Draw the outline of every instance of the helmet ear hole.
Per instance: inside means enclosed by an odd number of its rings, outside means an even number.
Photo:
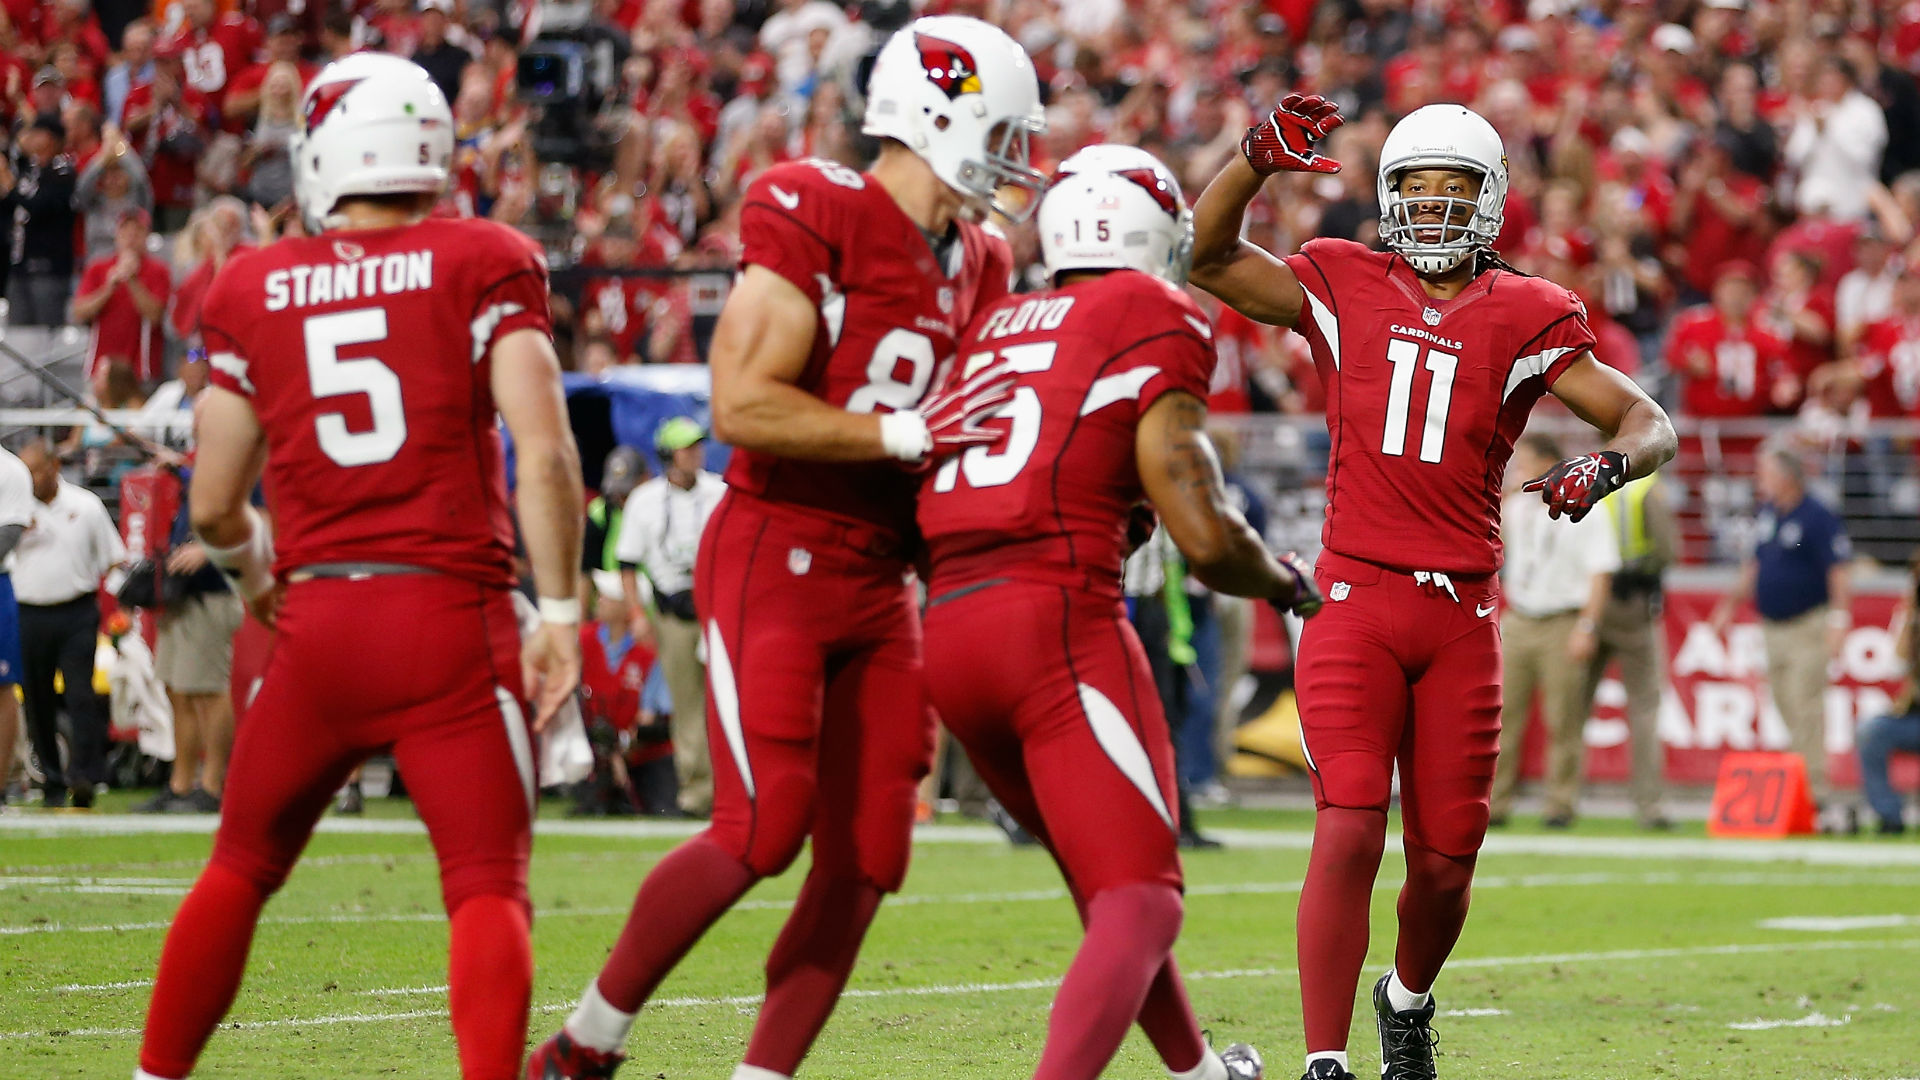
[[[951,124],[951,119],[943,114],[934,118],[933,125],[936,131],[945,132]]]

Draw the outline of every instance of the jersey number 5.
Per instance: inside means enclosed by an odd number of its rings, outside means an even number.
[[[1419,451],[1419,461],[1437,463],[1441,460],[1453,384],[1458,362],[1458,356],[1432,349],[1427,350],[1424,366],[1420,362],[1422,347],[1412,340],[1393,338],[1387,345],[1387,359],[1393,367],[1384,426],[1382,453],[1389,456],[1404,456],[1408,437],[1410,402],[1416,369],[1422,365],[1432,375]]]
[[[944,464],[935,476],[934,492],[953,491],[962,473],[970,486],[977,489],[1006,485],[1015,479],[1028,462],[1038,443],[1043,412],[1038,395],[1031,387],[1021,386],[1016,389],[1010,402],[996,414],[1012,422],[1003,444],[996,450],[986,446],[974,446]],[[1054,360],[1058,343],[1046,341],[1007,346],[998,353],[1016,375],[1048,371]],[[974,372],[992,362],[994,353],[979,353],[967,359],[963,372]]]
[[[341,466],[352,467],[385,462],[395,457],[408,436],[400,379],[389,366],[371,357],[340,357],[342,347],[384,342],[388,335],[387,311],[377,307],[308,317],[303,326],[311,391],[315,400],[351,394],[366,395],[373,424],[365,431],[351,431],[341,412],[320,413],[315,421],[319,446],[328,457]]]

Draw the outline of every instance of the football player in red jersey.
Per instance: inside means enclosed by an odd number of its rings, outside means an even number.
[[[214,371],[201,411],[190,515],[211,560],[234,575],[258,618],[277,627],[279,639],[234,748],[213,857],[176,915],[160,959],[136,1080],[184,1078],[236,995],[261,907],[285,879],[334,792],[365,757],[384,748],[397,760],[440,861],[442,895],[451,923],[449,1002],[465,1080],[513,1080],[521,1070],[532,974],[526,875],[535,789],[525,699],[534,701],[536,729],[570,698],[579,676],[577,575],[583,507],[579,468],[550,337],[545,258],[527,237],[490,221],[427,219],[447,180],[453,146],[450,108],[424,71],[401,58],[368,52],[330,64],[309,89],[293,156],[301,207],[316,234],[233,255],[208,290],[201,327]],[[515,439],[518,515],[545,622],[523,649],[513,607],[514,538],[496,410]],[[248,500],[264,466],[275,537]]]
[[[1142,149],[1104,145],[1085,149],[1064,163],[1038,211],[1040,246],[1053,289],[1003,301],[975,320],[961,354],[968,368],[1007,363],[1018,377],[1001,442],[969,449],[931,473],[921,488],[918,520],[932,560],[926,625],[929,697],[1001,804],[1056,857],[1087,930],[1054,1003],[1036,1080],[1095,1080],[1137,1019],[1176,1080],[1256,1080],[1263,1072],[1258,1054],[1239,1044],[1218,1055],[1205,1042],[1171,954],[1183,913],[1173,749],[1145,653],[1126,616],[1120,587],[1130,512],[1145,494],[1197,576],[1214,588],[1311,615],[1321,603],[1304,561],[1275,558],[1231,506],[1204,426],[1215,355],[1210,325],[1183,289],[1192,238],[1191,217],[1171,171]]]
[[[1607,436],[1604,449],[1562,462],[1534,483],[1557,516],[1579,518],[1628,479],[1649,474],[1674,454],[1675,434],[1663,411],[1626,377],[1594,360],[1584,309],[1568,289],[1508,269],[1489,249],[1502,224],[1508,169],[1500,136],[1486,120],[1460,105],[1428,105],[1401,119],[1384,143],[1377,183],[1384,253],[1340,240],[1316,239],[1285,260],[1240,239],[1242,216],[1267,175],[1278,171],[1337,172],[1313,144],[1342,121],[1333,104],[1293,95],[1248,132],[1237,158],[1212,182],[1197,204],[1194,282],[1252,318],[1293,328],[1309,341],[1326,390],[1332,447],[1322,551],[1315,570],[1328,605],[1302,634],[1297,675],[1302,732],[1317,802],[1315,836],[1296,923],[1309,1078],[1344,1077],[1354,993],[1367,950],[1369,901],[1383,848],[1392,778],[1398,764],[1406,865],[1394,966],[1373,991],[1386,1080],[1434,1077],[1430,988],[1464,923],[1473,866],[1487,826],[1501,699],[1497,609],[1501,479],[1516,439],[1540,395],[1549,391]]]
[[[881,899],[904,879],[919,780],[930,767],[934,731],[925,700],[919,622],[907,558],[918,477],[905,466],[994,437],[978,420],[1005,402],[1010,377],[998,366],[928,398],[969,319],[1007,293],[1012,255],[1000,235],[975,223],[1009,186],[1036,194],[1043,180],[1028,164],[1028,138],[1043,126],[1036,76],[1026,53],[1000,29],[967,17],[925,17],[896,32],[875,58],[863,130],[883,142],[870,173],[815,159],[770,167],[748,188],[740,218],[744,269],[720,317],[711,349],[714,434],[735,447],[726,496],[710,517],[696,562],[695,601],[706,647],[715,790],[712,827],[667,855],[648,876],[607,962],[559,1033],[534,1052],[527,1073],[534,1080],[609,1076],[638,1009],[702,934],[758,880],[785,871],[811,836],[813,865],[767,963],[767,994],[735,1080],[791,1077],[831,1013]]]

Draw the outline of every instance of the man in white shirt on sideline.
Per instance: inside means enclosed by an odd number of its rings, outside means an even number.
[[[58,454],[50,443],[41,440],[26,447],[20,454],[32,477],[33,516],[17,547],[13,583],[18,602],[24,678],[21,682],[30,737],[43,774],[44,807],[65,808],[70,792],[74,808],[91,808],[95,783],[103,778],[108,725],[107,705],[93,689],[94,661],[101,618],[96,594],[106,574],[125,560],[125,549],[110,515],[98,496],[61,478]],[[56,734],[60,697],[53,689],[56,670],[63,678],[72,736],[66,771],[60,767]]]
[[[11,574],[14,563],[13,552],[32,519],[34,506],[32,477],[26,465],[11,452],[0,447],[0,806],[4,806],[12,773],[13,755],[17,741],[20,707],[12,688],[21,682],[22,663],[18,611]]]
[[[634,490],[625,503],[616,550],[635,640],[644,640],[651,629],[673,706],[670,726],[679,789],[678,805],[685,814],[702,817],[711,813],[712,780],[705,711],[705,667],[701,652],[701,633],[693,602],[694,568],[702,534],[708,518],[727,490],[721,476],[703,469],[705,430],[690,417],[677,417],[664,422],[655,433],[655,446],[663,471]],[[654,612],[650,621],[640,590],[639,574],[644,572],[651,586]]]
[[[1504,680],[1499,756],[1491,799],[1492,823],[1505,824],[1519,775],[1522,740],[1537,689],[1549,739],[1543,824],[1551,828],[1568,828],[1574,819],[1584,768],[1584,727],[1587,719],[1586,670],[1595,650],[1599,618],[1610,594],[1612,576],[1621,566],[1618,544],[1605,514],[1589,515],[1579,522],[1550,518],[1547,506],[1536,496],[1519,491],[1522,482],[1544,474],[1565,456],[1552,436],[1528,433],[1517,442],[1500,524],[1505,553],[1502,587],[1505,609],[1501,616]]]

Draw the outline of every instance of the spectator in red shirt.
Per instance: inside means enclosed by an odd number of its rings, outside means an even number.
[[[1789,250],[1778,255],[1773,262],[1770,287],[1763,301],[1762,322],[1773,336],[1787,343],[1788,368],[1803,387],[1812,374],[1833,360],[1834,312],[1832,292],[1821,284],[1819,263],[1813,256]],[[1776,412],[1792,412],[1798,408],[1800,395],[1796,392],[1789,401],[1779,400],[1778,394],[1772,404]]]
[[[126,101],[124,129],[146,164],[154,192],[155,222],[163,233],[177,232],[186,223],[194,202],[197,160],[206,147],[209,134],[209,102],[201,92],[187,85],[181,50],[167,46],[156,53],[154,78],[150,83],[132,88]]]
[[[302,91],[319,69],[301,59],[302,35],[298,24],[291,15],[275,15],[267,24],[266,59],[245,68],[229,81],[225,96],[222,115],[228,123],[244,128],[252,127],[259,111],[263,85],[271,68],[277,63],[286,63],[294,66],[299,76],[299,86]]]
[[[99,108],[102,103],[101,89],[93,74],[83,62],[78,47],[69,41],[53,46],[49,54],[49,66],[52,74],[59,79],[69,101],[83,101]],[[41,77],[46,77],[48,71],[44,68]]]
[[[176,51],[183,57],[186,84],[215,103],[221,100],[230,79],[253,64],[264,39],[259,25],[252,17],[236,11],[219,15],[213,0],[184,0],[185,21],[161,46],[161,52]]]
[[[1863,388],[1872,417],[1879,419],[1920,415],[1920,269],[1910,266],[1903,269],[1896,280],[1893,293],[1893,310],[1888,318],[1870,325],[1862,335],[1856,356],[1847,374]]]
[[[1789,398],[1796,401],[1800,391],[1786,364],[1785,346],[1758,323],[1756,272],[1750,264],[1735,262],[1722,267],[1713,286],[1711,304],[1693,308],[1676,318],[1669,340],[1667,356],[1668,368],[1684,378],[1683,413],[1692,417],[1711,418],[1760,416],[1767,410],[1776,384],[1784,379],[1792,383]]]
[[[1728,143],[1720,138],[1700,141],[1679,168],[1679,182],[1669,223],[1673,246],[1668,263],[1681,268],[1682,303],[1699,303],[1712,291],[1717,270],[1730,262],[1756,262],[1765,253],[1764,216],[1766,189],[1758,179],[1734,168]]]
[[[213,200],[190,221],[184,241],[190,246],[193,268],[179,286],[170,320],[176,336],[190,344],[198,344],[200,312],[206,291],[216,273],[236,250],[252,246],[243,244],[248,217],[246,205],[231,196],[222,196]]]
[[[89,0],[53,0],[44,10],[41,39],[51,49],[61,43],[71,43],[78,51],[86,73],[89,77],[104,69],[111,51],[107,40],[91,10]]]
[[[166,263],[147,252],[151,218],[145,211],[133,207],[122,212],[116,231],[114,253],[91,261],[84,270],[73,304],[74,323],[93,326],[93,337],[89,360],[89,378],[96,376],[105,358],[126,359],[142,384],[154,385],[164,373],[164,316],[171,291],[171,271]]]

